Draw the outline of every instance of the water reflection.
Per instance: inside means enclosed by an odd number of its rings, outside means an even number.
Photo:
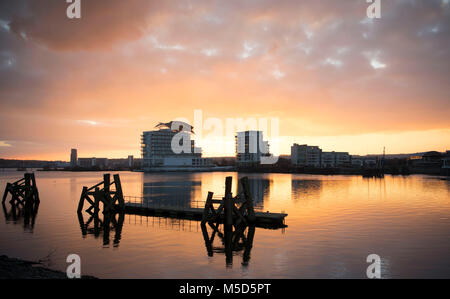
[[[217,180],[209,181],[209,176],[204,182],[204,174],[185,174],[181,175],[173,174],[162,177],[155,181],[155,175],[144,174],[142,177],[142,192],[143,204],[157,203],[162,205],[173,206],[198,206],[198,202],[205,202],[207,192],[214,191],[215,197],[219,198],[223,198],[223,179],[218,177]],[[271,195],[270,190],[274,180],[261,177],[249,177],[249,183],[250,191],[254,200],[254,206],[256,210],[264,210],[264,201],[268,200]],[[233,186],[237,188],[237,194],[242,193],[242,187],[240,183]],[[238,174],[234,182],[238,182],[242,177],[247,176]]]
[[[264,210],[264,200],[270,198],[270,188],[273,181],[263,177],[254,178],[256,177],[248,177],[248,182],[251,195],[252,193],[253,202],[255,209]],[[241,184],[239,182],[237,190],[238,194],[243,192]],[[238,174],[238,182],[244,177],[248,175]]]
[[[191,202],[195,200],[195,196],[200,191],[201,185],[201,181],[192,179],[194,177],[180,177],[178,180],[176,175],[172,180],[160,181],[150,181],[151,177],[144,175],[143,178],[143,203],[158,203],[171,206],[189,206]]]
[[[112,229],[114,232],[113,247],[118,247],[121,239],[122,231],[125,215],[123,212],[118,212],[114,213],[103,213],[103,219],[96,214],[91,215],[85,223],[84,218],[82,213],[77,213],[80,227],[82,234],[83,239],[88,235],[92,235],[96,238],[99,237],[101,232],[103,232],[103,246],[108,247],[110,243],[110,234]]]
[[[306,198],[306,197],[311,198],[311,197],[316,198],[320,197],[323,187],[323,181],[321,180],[304,180],[292,179],[291,188],[291,195],[293,200],[296,201]]]
[[[216,225],[211,223],[207,223],[212,230],[210,235],[206,224],[201,224],[202,231],[208,257],[213,257],[214,253],[225,254],[226,260],[226,264],[229,268],[233,263],[233,252],[238,252],[244,250],[243,253],[242,265],[247,267],[250,260],[250,256],[253,245],[253,243],[255,232],[255,225],[248,226],[243,224],[236,229],[224,229],[224,233],[220,229],[220,225]],[[217,234],[220,240],[220,246],[214,246],[214,241]]]
[[[2,204],[3,212],[7,223],[11,221],[15,224],[21,223],[21,220],[23,220],[23,224],[24,230],[28,230],[29,232],[33,232],[34,227],[39,208],[39,202],[35,202],[33,203],[29,201],[24,205],[16,204],[10,201],[10,210],[7,207],[4,201]]]

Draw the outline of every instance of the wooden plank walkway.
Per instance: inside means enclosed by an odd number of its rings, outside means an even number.
[[[125,214],[131,214],[147,216],[159,216],[173,218],[195,220],[201,221],[202,219],[204,208],[196,208],[177,206],[166,206],[154,204],[146,204],[127,202],[125,202]],[[284,220],[287,214],[281,213],[255,212],[256,219],[255,223],[256,227],[269,228],[275,229],[288,227],[284,224]],[[223,212],[219,218],[223,222]]]

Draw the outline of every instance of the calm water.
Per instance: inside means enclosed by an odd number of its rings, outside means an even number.
[[[105,278],[366,278],[366,257],[374,252],[382,257],[382,276],[388,278],[450,278],[450,182],[427,176],[394,177],[388,176],[383,179],[364,179],[358,176],[326,176],[275,174],[249,174],[251,187],[259,209],[288,213],[286,220],[287,228],[283,230],[256,229],[249,264],[243,265],[243,251],[235,252],[232,265],[227,267],[224,254],[220,252],[221,242],[217,235],[214,241],[215,252],[212,257],[208,256],[199,222],[125,215],[120,244],[113,245],[114,231],[111,232],[111,244],[104,246],[102,236],[96,238],[91,233],[83,238],[76,212],[82,187],[94,185],[103,179],[100,173],[36,172],[41,201],[34,227],[24,227],[23,219],[13,220],[1,212],[0,231],[0,254],[31,260],[45,259],[48,266],[65,271],[67,254],[78,253],[82,260],[82,273]],[[234,192],[236,180],[242,176],[234,173],[158,174],[120,172],[124,195],[151,197],[156,200],[181,201],[203,201],[209,191],[223,195],[225,176],[233,176]],[[0,171],[0,191],[4,190],[6,182],[20,178],[22,173],[11,171]]]

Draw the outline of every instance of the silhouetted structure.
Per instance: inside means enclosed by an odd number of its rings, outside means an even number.
[[[118,247],[121,239],[121,235],[125,216],[124,212],[108,212],[103,214],[103,219],[97,214],[90,215],[90,216],[86,222],[84,222],[84,218],[82,213],[78,213],[78,217],[81,231],[84,238],[88,235],[94,235],[95,239],[99,237],[101,232],[103,232],[103,246],[106,246],[110,244],[110,234],[111,230],[115,230],[114,231],[113,247]]]
[[[237,132],[236,139],[236,162],[238,166],[256,166],[261,164],[262,157],[270,156],[269,151],[269,146],[268,141],[263,140],[263,131],[245,131],[243,132]]]
[[[110,182],[110,174],[104,174],[104,180],[92,187],[83,187],[77,212],[81,230],[83,235],[92,234],[96,237],[99,237],[101,231],[103,231],[103,246],[109,245],[110,241],[110,230],[115,229],[114,246],[117,247],[121,238],[121,233],[124,220],[124,201],[120,178],[118,174],[114,175],[114,181]],[[84,222],[83,211],[85,200],[90,206],[85,211],[90,216],[87,222]],[[103,219],[99,217],[100,203],[103,203]],[[111,190],[111,185],[115,185],[115,190]],[[93,221],[93,228],[89,227]],[[119,219],[115,219],[117,215]]]
[[[226,263],[228,267],[233,264],[233,252],[243,251],[244,249],[242,265],[247,266],[249,261],[255,233],[255,225],[241,225],[235,230],[225,230],[225,232],[220,232],[219,226],[209,225],[212,229],[211,237],[208,231],[206,224],[202,222],[201,226],[206,249],[208,256],[212,257],[216,253],[224,253],[226,257]],[[216,234],[220,239],[222,246],[213,246]]]
[[[173,200],[166,200],[157,192],[156,199],[153,197],[127,197],[127,201],[125,204],[125,212],[128,214],[142,215],[149,216],[154,215],[172,218],[196,220],[201,220],[204,222],[225,222],[226,217],[231,217],[232,221],[242,222],[248,224],[253,223],[257,226],[277,229],[285,227],[284,218],[288,215],[283,213],[255,212],[253,206],[253,199],[249,187],[248,178],[244,177],[241,181],[243,187],[243,191],[233,198],[230,191],[228,195],[230,198],[225,197],[220,199],[213,197],[213,193],[209,192],[206,202],[199,202],[187,201],[183,198],[190,197],[191,192],[187,192],[179,195],[178,199],[174,198]],[[145,191],[144,195],[151,194],[150,189],[152,185],[144,186]],[[231,190],[231,176],[227,180],[227,190]],[[196,203],[202,204],[204,208],[190,206]],[[213,205],[221,205],[217,209]],[[192,190],[189,186],[187,191]],[[155,186],[159,186],[158,182]]]
[[[73,168],[78,166],[78,162],[77,149],[71,149],[70,166],[71,167]]]
[[[85,201],[86,201],[90,204],[89,208],[85,210],[88,214],[93,215],[98,213],[100,209],[100,203],[104,204],[103,205],[103,211],[104,213],[116,211],[123,211],[124,207],[124,201],[120,179],[118,174],[114,175],[114,180],[112,183],[110,180],[110,174],[104,174],[104,180],[92,187],[83,187],[83,190],[80,199],[77,212],[80,213],[82,212]],[[111,190],[110,188],[113,184],[115,186],[115,190]],[[100,189],[101,185],[104,187]],[[93,199],[90,197],[93,196]]]
[[[25,173],[24,178],[12,183],[7,183],[2,201],[2,206],[6,220],[12,220],[16,222],[23,217],[24,221],[24,228],[28,228],[33,229],[40,202],[38,191],[34,174],[32,173]],[[9,201],[11,208],[8,212],[6,205],[6,201],[10,193],[11,197]]]
[[[147,131],[143,132],[141,138],[142,146],[143,170],[147,172],[165,170],[172,170],[180,167],[192,169],[211,166],[211,160],[206,158],[202,158],[201,148],[195,147],[195,142],[191,138],[193,131],[192,126],[183,122],[175,121],[167,123],[160,123],[156,126],[157,130]],[[181,149],[174,150],[173,145],[177,143]]]
[[[15,182],[11,183],[7,183],[3,197],[2,203],[4,203],[10,193],[11,197],[10,203],[15,205],[19,205],[23,207],[28,204],[28,205],[32,205],[35,203],[39,203],[40,201],[34,173],[25,173],[23,178]]]
[[[250,191],[249,180],[246,176],[240,180],[243,191],[234,198],[231,193],[232,181],[232,177],[227,177],[225,184],[225,197],[221,200],[213,200],[213,192],[209,192],[205,207],[201,225],[206,247],[210,257],[213,253],[212,245],[216,232],[225,246],[224,250],[226,257],[226,264],[231,266],[233,258],[233,251],[241,251],[244,247],[248,248],[244,254],[244,264],[248,263],[252,246],[255,229],[255,225],[256,217],[253,205],[253,200]],[[219,229],[222,212],[223,210],[223,223],[224,233],[222,234]],[[214,230],[210,239],[206,228],[206,223]],[[249,227],[248,240],[244,234],[248,225]],[[214,204],[220,204],[216,211]]]

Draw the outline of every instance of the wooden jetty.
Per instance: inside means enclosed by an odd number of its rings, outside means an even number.
[[[154,204],[144,204],[125,202],[125,213],[146,216],[162,216],[172,218],[184,219],[202,221],[204,209],[200,208],[183,207],[165,206]],[[271,228],[282,228],[287,226],[284,223],[284,218],[288,215],[283,213],[255,212],[255,221],[256,227]],[[219,223],[223,223],[224,219],[224,215],[223,213],[218,216]]]
[[[227,177],[226,180],[225,196],[220,200],[213,199],[213,193],[209,192],[203,208],[197,208],[185,206],[175,206],[167,204],[146,202],[142,198],[141,202],[124,201],[119,175],[114,175],[114,182],[110,183],[110,174],[105,174],[103,181],[92,187],[83,187],[78,208],[79,215],[83,210],[85,201],[90,205],[85,211],[96,220],[100,210],[100,203],[103,203],[103,214],[108,213],[119,213],[132,214],[146,216],[159,216],[171,218],[185,219],[202,221],[202,224],[209,223],[220,223],[236,225],[256,225],[257,227],[272,228],[285,228],[284,220],[287,214],[281,213],[255,212],[253,206],[253,200],[251,195],[247,177],[242,178],[240,181],[244,190],[234,198],[231,193],[232,177]],[[115,185],[115,191],[110,190],[110,185]],[[90,196],[94,196],[93,200]]]
[[[125,202],[124,209],[125,213],[147,216],[160,216],[174,218],[202,221],[202,223],[210,222],[219,223],[226,223],[226,216],[227,207],[230,212],[230,222],[235,223],[255,224],[257,227],[272,228],[282,228],[286,227],[284,220],[287,214],[283,213],[255,212],[253,208],[253,200],[250,193],[247,176],[241,179],[241,183],[243,188],[243,192],[235,197],[232,197],[231,190],[232,177],[227,177],[226,182],[226,189],[225,196],[220,200],[213,199],[213,192],[209,192],[204,208],[198,208],[194,207],[166,205],[158,203],[132,202],[131,201]]]

